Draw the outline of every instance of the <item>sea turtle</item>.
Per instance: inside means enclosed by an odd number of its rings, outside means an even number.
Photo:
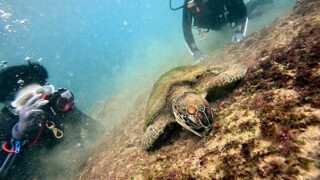
[[[216,66],[189,65],[175,68],[162,75],[155,84],[149,98],[146,111],[145,122],[145,131],[141,140],[142,148],[148,150],[152,149],[161,141],[165,138],[168,130],[172,130],[173,124],[178,124],[195,134],[202,137],[204,135],[210,130],[213,119],[213,112],[211,107],[205,98],[209,92],[214,92],[215,89],[220,89],[233,84],[237,81],[243,78],[247,71],[247,68],[239,65],[233,65],[228,68],[223,68]]]

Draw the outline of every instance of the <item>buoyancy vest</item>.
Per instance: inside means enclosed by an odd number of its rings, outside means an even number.
[[[227,10],[224,4],[224,0],[203,0],[197,3],[198,5],[190,9],[190,11],[194,19],[193,24],[194,27],[204,29],[219,30],[223,26],[227,24],[228,23],[225,15],[226,15]]]

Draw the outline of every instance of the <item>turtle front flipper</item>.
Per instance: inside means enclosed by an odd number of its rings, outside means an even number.
[[[199,92],[205,97],[210,90],[211,89],[222,87],[236,82],[244,77],[247,71],[247,67],[239,65],[234,65],[230,67],[225,71],[224,71],[217,75],[215,74],[208,74],[199,81],[194,87]]]
[[[146,129],[141,140],[142,149],[149,150],[153,149],[157,147],[158,143],[160,143],[167,138],[169,130],[173,127],[175,123],[174,118],[171,114],[160,114],[155,118],[154,123],[149,125]]]

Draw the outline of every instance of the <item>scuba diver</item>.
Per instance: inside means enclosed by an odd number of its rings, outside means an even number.
[[[45,67],[37,63],[28,62],[28,64],[6,67],[0,70],[0,102],[5,104],[0,113],[0,138],[1,142],[0,159],[0,179],[15,176],[21,177],[31,173],[31,175],[33,170],[24,171],[28,163],[45,157],[39,153],[48,150],[52,150],[57,144],[65,148],[68,143],[68,148],[76,149],[75,153],[81,151],[81,147],[96,141],[97,137],[103,134],[104,130],[100,124],[85,114],[75,107],[73,94],[69,90],[61,89],[56,90],[54,86],[47,83],[48,73]],[[40,162],[35,162],[36,169],[39,169]]]
[[[185,4],[186,4],[183,8],[183,12],[182,23],[184,38],[189,50],[193,57],[196,62],[202,60],[206,57],[196,46],[192,32],[192,26],[197,28],[200,35],[211,30],[219,30],[228,23],[230,24],[230,27],[235,29],[235,33],[231,41],[240,42],[244,37],[246,33],[246,29],[248,21],[247,14],[247,10],[243,0],[185,0]]]
[[[229,24],[231,28],[235,30],[235,32],[232,38],[232,42],[239,42],[244,39],[247,30],[248,20],[248,14],[252,12],[255,8],[261,4],[265,4],[264,1],[268,3],[273,0],[252,0],[245,4],[243,0],[186,0],[182,6],[173,9],[171,1],[170,1],[170,6],[171,10],[183,9],[182,23],[184,38],[188,48],[196,63],[200,62],[202,60],[206,57],[205,54],[200,51],[196,45],[192,32],[192,28],[197,29],[201,40],[206,38],[204,34],[212,30],[217,31],[221,29],[225,25]],[[246,5],[249,5],[250,9],[248,11]]]

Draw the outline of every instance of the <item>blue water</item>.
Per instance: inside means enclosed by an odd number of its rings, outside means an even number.
[[[25,63],[25,58],[30,57],[35,60],[42,58],[41,63],[45,65],[49,71],[50,77],[49,81],[58,87],[64,87],[72,90],[75,94],[79,106],[86,109],[100,98],[114,91],[117,83],[117,77],[123,73],[134,74],[130,72],[123,72],[124,67],[130,65],[133,71],[141,71],[150,59],[146,51],[156,41],[163,41],[162,45],[173,47],[174,39],[178,39],[181,45],[177,49],[184,50],[184,46],[181,31],[180,13],[169,11],[168,1],[155,1],[151,2],[139,0],[132,1],[126,0],[67,0],[44,1],[40,0],[16,0],[14,1],[1,1],[0,9],[13,14],[7,21],[0,21],[0,60],[5,60],[10,65]],[[28,19],[28,23],[25,27],[14,20]],[[8,32],[5,28],[6,25],[12,25],[12,32]]]
[[[10,65],[25,63],[25,58],[30,57],[36,61],[41,57],[41,63],[47,67],[50,75],[49,81],[57,87],[63,87],[75,92],[77,106],[86,111],[96,103],[124,88],[130,88],[129,84],[140,80],[144,84],[152,84],[148,79],[154,80],[167,69],[179,65],[192,63],[192,59],[189,55],[183,39],[181,23],[182,11],[170,11],[168,0],[157,1],[129,0],[45,0],[0,0],[0,10],[11,13],[11,17],[7,19],[0,19],[0,61],[5,60]],[[199,46],[204,52],[209,53],[222,47],[230,41],[232,34],[230,30],[216,32],[209,32],[207,41],[199,42],[197,35],[195,37]],[[264,17],[249,25],[249,33],[264,26],[294,4],[295,0],[275,1],[274,9],[269,9]],[[184,0],[173,0],[174,7],[182,4]],[[18,22],[25,19],[29,22],[25,26]],[[4,28],[8,25],[12,25],[9,29]]]

